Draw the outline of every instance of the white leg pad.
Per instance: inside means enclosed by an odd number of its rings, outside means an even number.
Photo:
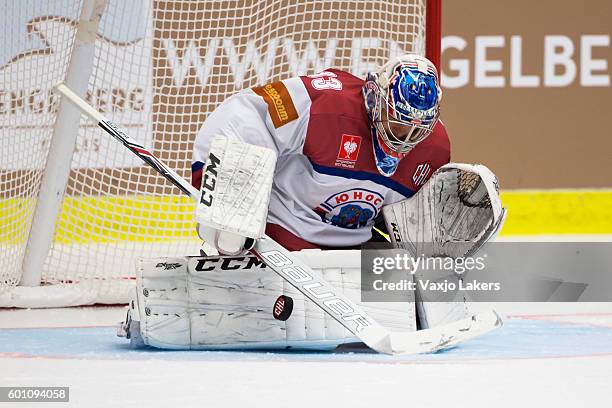
[[[234,257],[202,257],[164,258],[140,261],[137,276],[137,300],[141,336],[145,344],[161,348],[180,349],[267,349],[291,348],[330,350],[342,343],[360,342],[342,326],[304,297],[275,273],[266,269],[256,258],[249,256]],[[364,307],[371,316],[382,324],[396,330],[414,331],[416,326],[414,303],[360,303],[360,274],[358,251],[312,251],[306,258],[306,262],[318,269],[331,284],[342,288],[347,296]],[[272,314],[274,303],[280,294],[289,295],[294,301],[293,312],[287,321],[275,320]],[[352,259],[352,265],[324,267],[320,264],[309,262],[308,258],[318,258],[313,252],[319,252],[319,260],[332,259]]]

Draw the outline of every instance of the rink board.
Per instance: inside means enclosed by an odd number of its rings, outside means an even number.
[[[123,242],[164,242],[174,239],[197,239],[193,220],[194,204],[190,198],[178,195],[164,196],[136,196],[66,197],[63,202],[55,238],[56,244],[83,244]],[[612,234],[612,213],[607,209],[612,208],[612,190],[508,190],[501,193],[502,203],[508,210],[508,215],[500,236],[552,234]],[[0,235],[0,243],[23,245],[27,236],[28,224],[21,222],[33,208],[33,199],[0,199],[0,229],[13,232]],[[73,233],[77,225],[79,234]]]

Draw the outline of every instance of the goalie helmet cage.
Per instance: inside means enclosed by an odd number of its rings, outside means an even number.
[[[0,307],[55,307],[103,303],[124,303],[133,280],[135,258],[198,254],[199,242],[194,230],[192,202],[159,176],[50,91],[60,80],[142,143],[185,178],[189,178],[192,143],[201,124],[217,105],[236,91],[294,75],[314,73],[333,66],[363,76],[392,56],[408,52],[424,54],[440,66],[440,0],[373,1],[329,0],[186,1],[182,0],[52,0],[44,1],[12,2],[2,9],[7,16],[0,53],[0,132]]]

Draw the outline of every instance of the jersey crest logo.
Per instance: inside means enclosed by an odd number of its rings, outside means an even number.
[[[360,151],[361,140],[362,140],[361,136],[343,134],[341,139],[340,146],[335,164],[335,166],[339,167],[350,168],[354,168]]]
[[[431,172],[432,167],[429,161],[423,163],[419,163],[416,168],[413,174],[412,179],[415,186],[420,186],[424,184]]]
[[[320,216],[322,221],[329,224],[344,228],[353,229],[364,227],[373,219],[377,216],[384,200],[382,194],[374,191],[363,189],[352,189],[335,194],[331,196],[317,207],[313,210]]]
[[[350,141],[346,141],[343,146],[346,153],[346,157],[349,158],[351,158],[352,154],[356,151],[358,147],[357,143],[352,140]]]

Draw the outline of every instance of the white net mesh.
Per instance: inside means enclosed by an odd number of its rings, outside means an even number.
[[[361,76],[394,55],[409,51],[424,54],[425,24],[425,0],[389,1],[282,1],[278,0],[244,1],[134,1],[108,0],[95,40],[95,56],[86,99],[97,109],[117,123],[187,179],[190,175],[190,155],[196,132],[211,111],[234,91],[299,74],[313,73],[329,67],[343,68]],[[199,243],[194,231],[192,204],[167,182],[141,163],[129,152],[82,117],[61,211],[55,223],[53,242],[43,268],[42,284],[79,289],[86,294],[68,303],[123,302],[133,274],[135,257],[196,254]],[[24,0],[17,2],[2,2],[0,12],[8,18],[0,48],[0,249],[0,306],[17,302],[14,288],[19,282],[28,235],[42,233],[32,220],[57,110],[57,100],[50,92],[52,85],[65,78],[83,1],[69,0]]]
[[[49,144],[56,106],[50,87],[65,76],[75,33],[70,26],[70,21],[76,21],[80,8],[79,2],[57,2],[53,4],[31,1],[19,3],[3,2],[0,11],[5,22],[0,50],[0,242],[2,250],[0,254],[0,287],[9,287],[17,284],[21,276],[21,266]],[[52,34],[48,36],[43,35],[50,30]]]

